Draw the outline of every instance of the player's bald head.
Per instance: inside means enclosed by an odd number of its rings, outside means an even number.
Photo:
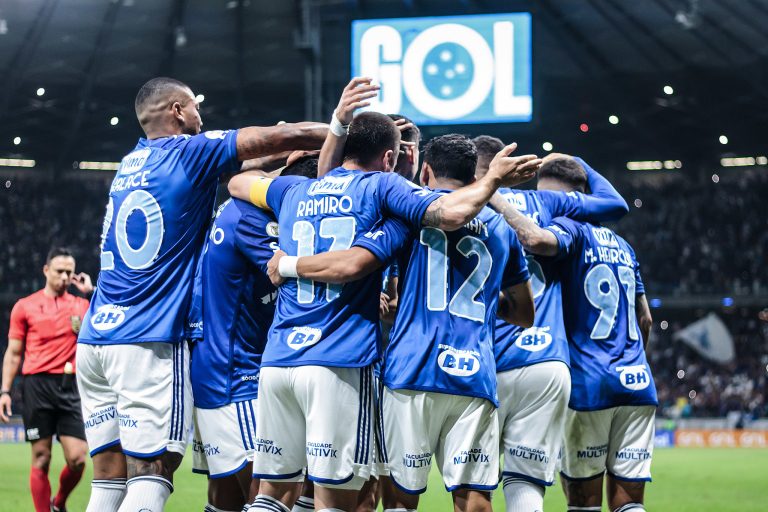
[[[135,100],[135,111],[138,119],[143,128],[154,121],[155,117],[164,111],[167,107],[175,102],[178,102],[183,105],[195,99],[189,86],[178,80],[167,77],[156,77],[145,83],[140,89]]]

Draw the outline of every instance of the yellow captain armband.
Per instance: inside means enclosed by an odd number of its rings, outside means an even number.
[[[257,177],[250,186],[249,195],[250,202],[261,209],[271,210],[267,203],[267,192],[273,180],[273,179],[262,177]]]

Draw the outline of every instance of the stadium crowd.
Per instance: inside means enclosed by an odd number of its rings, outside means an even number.
[[[607,173],[630,205],[631,211],[615,228],[635,247],[641,262],[649,296],[719,295],[730,296],[768,293],[768,285],[759,252],[768,245],[768,231],[764,230],[768,204],[758,195],[745,192],[768,188],[768,175],[760,170],[724,169],[715,179],[706,173],[647,173],[641,174]],[[106,193],[111,181],[111,172],[82,179],[63,177],[55,181],[56,194],[39,194],[42,188],[50,186],[49,181],[35,176],[8,177],[0,182],[0,222],[4,226],[0,236],[0,280],[2,284],[0,330],[7,333],[10,310],[15,300],[38,289],[42,281],[40,256],[53,245],[66,245],[75,248],[79,269],[96,275],[98,268],[98,247]],[[659,323],[664,315],[655,314],[654,338],[649,354],[657,380],[661,415],[669,417],[703,417],[724,416],[737,410],[750,418],[765,417],[768,413],[766,399],[768,354],[768,324],[759,321],[755,309],[740,309],[721,316],[734,337],[737,359],[732,365],[722,367],[709,363],[683,344],[671,341],[673,333],[707,312],[689,310],[677,320],[670,319],[668,329],[660,330]],[[686,372],[683,378],[677,377],[680,370]]]

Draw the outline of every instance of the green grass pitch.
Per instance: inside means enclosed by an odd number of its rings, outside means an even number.
[[[768,449],[677,449],[657,449],[654,454],[653,474],[654,480],[646,489],[646,506],[649,511],[702,512],[763,512],[768,510]],[[0,512],[16,512],[33,510],[28,488],[29,447],[24,444],[0,444]],[[200,512],[205,504],[206,482],[204,477],[190,473],[191,457],[186,457],[183,466],[176,474],[175,491],[165,509],[170,512]],[[427,493],[422,497],[419,509],[426,511],[452,511],[451,498],[445,491],[438,473],[433,471]],[[67,503],[70,512],[84,511],[88,499],[90,472],[89,466],[86,475]],[[546,493],[545,510],[565,512],[565,504],[559,484]],[[54,493],[58,484],[57,477],[63,462],[60,447],[55,446],[55,455],[51,470]],[[503,494],[498,490],[494,496],[494,510],[504,511]]]

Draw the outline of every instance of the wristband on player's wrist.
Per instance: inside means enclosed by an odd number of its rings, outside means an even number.
[[[11,394],[10,390],[0,390],[0,396],[5,395],[9,395]]]
[[[340,137],[347,137],[349,125],[343,125],[339,120],[336,114],[336,111],[334,110],[330,124],[329,129],[335,136]]]
[[[299,277],[297,269],[298,256],[284,256],[279,260],[278,267],[278,272],[282,277],[295,278]]]

